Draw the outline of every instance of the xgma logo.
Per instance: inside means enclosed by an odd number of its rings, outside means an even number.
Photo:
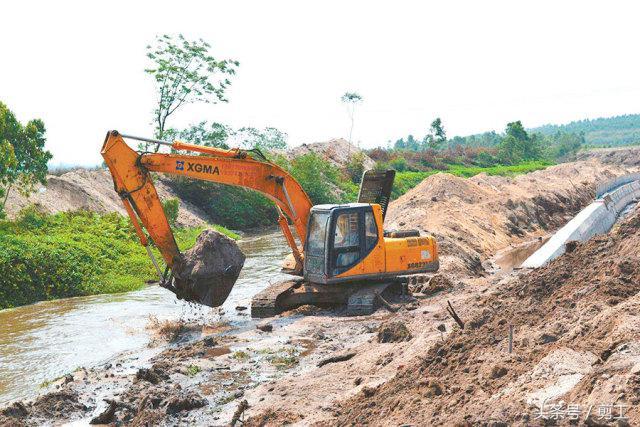
[[[210,165],[205,165],[198,163],[187,162],[187,171],[195,172],[200,173],[204,173],[216,175],[220,175],[219,167]],[[177,160],[176,163],[176,171],[185,171],[185,161],[181,161]]]

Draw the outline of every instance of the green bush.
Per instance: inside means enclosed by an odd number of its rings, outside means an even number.
[[[115,213],[104,215],[83,211],[45,215],[30,207],[22,213],[16,221],[0,221],[0,309],[32,303],[37,301],[92,294],[123,292],[141,288],[146,280],[156,279],[156,274],[144,248],[140,244],[129,219]],[[183,250],[193,245],[196,237],[204,227],[196,229],[176,230],[176,237],[179,247]],[[225,230],[217,228],[234,237],[238,237]],[[159,251],[155,250],[156,258],[160,259]]]

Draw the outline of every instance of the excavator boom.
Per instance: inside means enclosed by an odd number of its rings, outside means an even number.
[[[159,250],[168,268],[173,268],[181,255],[151,177],[151,172],[164,173],[252,189],[262,193],[277,205],[280,216],[279,223],[296,260],[295,273],[302,274],[302,254],[288,225],[287,216],[293,225],[302,247],[306,239],[308,218],[312,205],[310,200],[298,182],[280,167],[265,160],[255,160],[250,152],[239,149],[226,150],[210,147],[199,146],[178,141],[171,143],[152,140],[148,141],[170,145],[173,150],[186,150],[202,153],[198,155],[189,154],[139,153],[128,146],[121,135],[116,131],[109,131],[105,139],[101,153],[113,177],[115,190],[121,198],[127,212],[131,218],[142,245],[148,247],[149,243],[143,230],[144,228],[155,245]]]

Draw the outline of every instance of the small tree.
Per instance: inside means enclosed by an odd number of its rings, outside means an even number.
[[[185,104],[199,102],[209,103],[228,102],[225,96],[225,91],[231,83],[228,77],[234,74],[239,62],[231,59],[217,60],[209,51],[211,47],[205,40],[189,41],[181,34],[174,38],[165,34],[156,38],[155,46],[147,46],[147,56],[153,65],[144,71],[152,76],[156,82],[158,93],[158,102],[154,112],[155,134],[158,139],[164,139],[167,120],[175,111]]]
[[[14,186],[25,196],[32,192],[38,183],[46,184],[47,163],[52,157],[51,153],[44,149],[45,141],[45,125],[40,119],[31,120],[24,126],[19,123],[12,112],[8,109],[6,105],[0,102],[0,216],[4,216],[4,209],[9,193]]]
[[[438,117],[431,123],[428,135],[424,139],[425,144],[427,147],[435,150],[440,148],[446,141],[446,132],[443,126],[440,118]]]
[[[354,124],[355,109],[357,104],[363,101],[362,96],[355,92],[346,92],[341,96],[341,101],[346,104],[348,111],[350,120],[349,143],[351,143]]]

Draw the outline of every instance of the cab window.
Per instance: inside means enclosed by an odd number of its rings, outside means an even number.
[[[365,227],[366,249],[367,251],[371,250],[377,244],[378,240],[378,231],[376,223],[374,217],[373,212],[365,212]]]
[[[329,214],[330,213],[318,212],[312,214],[310,222],[310,228],[308,242],[308,249],[309,255],[321,256],[324,255],[325,243],[325,237]]]
[[[335,248],[339,248],[359,245],[358,226],[358,212],[346,213],[339,215],[336,222],[334,246]]]
[[[360,256],[359,221],[359,212],[342,213],[337,217],[335,229],[334,242],[334,274],[340,274],[347,267],[351,266],[359,260]]]

